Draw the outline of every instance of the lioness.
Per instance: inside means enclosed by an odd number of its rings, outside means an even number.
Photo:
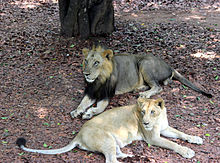
[[[92,50],[87,49],[83,49],[82,52],[85,58],[83,62],[83,72],[85,79],[87,85],[85,89],[85,95],[77,109],[71,112],[71,115],[73,118],[77,116],[82,113],[84,113],[83,117],[83,119],[88,119],[95,115],[100,113],[104,111],[107,106],[109,102],[109,98],[113,97],[116,94],[120,94],[128,92],[145,88],[146,89],[149,85],[150,90],[140,93],[141,97],[149,98],[151,96],[162,91],[162,89],[159,84],[159,83],[163,82],[165,85],[169,83],[172,78],[176,79],[196,91],[208,97],[212,97],[212,95],[203,91],[198,88],[188,80],[167,64],[162,60],[150,54],[135,55],[121,54],[113,56],[113,51],[109,49],[106,50],[99,46],[96,49],[94,46]],[[97,102],[97,107],[91,107],[95,102]],[[85,114],[85,110],[91,106]]]
[[[188,147],[184,147],[164,138],[160,137],[160,134],[169,137],[175,138],[179,138],[187,141],[191,143],[201,144],[204,142],[200,137],[188,135],[173,128],[168,125],[168,121],[163,99],[156,99],[158,100],[138,98],[137,104],[122,107],[114,108],[103,113],[86,122],[83,126],[80,131],[74,139],[68,145],[64,147],[59,149],[47,150],[41,150],[26,148],[24,143],[26,142],[24,138],[19,138],[16,143],[22,149],[26,151],[47,154],[58,154],[66,152],[71,150],[76,146],[82,149],[91,151],[95,152],[100,152],[104,154],[106,159],[106,163],[116,163],[118,158],[132,157],[132,155],[125,154],[121,152],[120,148],[125,146],[135,140],[143,140],[150,144],[173,150],[181,155],[186,158],[190,158],[194,156],[195,152]]]

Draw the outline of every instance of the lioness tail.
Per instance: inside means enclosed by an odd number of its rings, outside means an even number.
[[[174,69],[173,70],[174,74],[174,78],[176,79],[185,85],[198,92],[208,97],[208,98],[212,98],[212,95],[209,93],[207,93],[204,91],[195,86],[193,83],[188,80],[178,72]]]
[[[59,154],[67,152],[73,149],[76,145],[77,144],[75,140],[71,141],[71,143],[70,143],[66,146],[62,148],[58,149],[44,150],[33,149],[27,148],[25,147],[26,141],[24,138],[18,138],[16,142],[17,145],[22,149],[26,151],[31,152],[46,154]]]

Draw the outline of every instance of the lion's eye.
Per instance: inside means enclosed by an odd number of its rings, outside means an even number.
[[[88,63],[87,59],[86,61],[85,59],[84,64],[87,65]]]
[[[145,110],[142,110],[141,113],[144,117],[145,114]]]
[[[99,62],[100,61],[96,61],[94,64],[94,66],[98,66]]]
[[[156,112],[153,110],[151,110],[151,114],[154,114]]]

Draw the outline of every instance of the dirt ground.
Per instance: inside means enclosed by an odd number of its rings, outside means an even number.
[[[220,12],[219,10],[201,9],[195,9],[191,11],[184,11],[180,10],[174,11],[165,10],[161,9],[162,10],[150,11],[145,11],[131,12],[125,13],[125,12],[117,14],[115,15],[122,19],[126,19],[136,21],[139,23],[153,23],[168,22],[172,21],[185,22],[199,26],[204,25],[220,30]]]
[[[163,86],[163,91],[158,95],[152,98],[162,97],[166,103],[170,125],[186,133],[203,137],[204,145],[197,145],[178,140],[171,139],[181,145],[189,147],[195,151],[196,155],[191,159],[186,159],[172,151],[154,146],[148,146],[144,141],[135,141],[121,150],[136,156],[131,158],[118,159],[123,162],[142,162],[173,163],[179,162],[214,163],[220,162],[220,79],[220,7],[218,1],[212,1],[199,5],[193,1],[189,1],[189,5],[185,6],[183,2],[175,5],[165,4],[158,7],[157,3],[150,6],[143,1],[114,1],[116,30],[110,36],[103,38],[92,37],[84,41],[77,38],[64,38],[59,35],[59,22],[58,5],[56,0],[21,0],[2,0],[0,4],[0,103],[1,114],[0,123],[0,136],[1,140],[0,151],[1,162],[7,163],[16,162],[98,162],[104,162],[104,155],[81,150],[76,148],[69,152],[59,155],[44,155],[24,152],[15,145],[17,137],[24,137],[28,140],[27,146],[31,148],[46,149],[51,148],[53,149],[63,147],[71,141],[86,121],[79,118],[71,119],[69,113],[78,106],[83,96],[84,84],[81,65],[83,57],[81,51],[83,47],[91,47],[94,41],[98,41],[110,48],[116,53],[135,53],[146,52],[151,53],[162,58],[199,87],[211,93],[214,97],[210,99],[199,94],[175,81],[167,86]],[[123,95],[114,96],[107,109],[117,106],[121,106],[135,103],[139,93],[127,93]]]

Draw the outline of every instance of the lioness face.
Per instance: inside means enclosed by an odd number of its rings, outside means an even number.
[[[82,51],[84,55],[83,68],[83,73],[85,78],[87,82],[91,83],[95,81],[95,80],[99,78],[102,81],[100,82],[105,82],[106,78],[108,78],[110,75],[112,71],[112,63],[111,61],[113,54],[112,50],[109,49],[107,50],[104,49],[99,46],[100,47],[94,48],[91,50],[84,48]]]
[[[141,115],[143,116],[142,123],[145,129],[148,130],[152,130],[154,126],[158,121],[160,113],[161,113],[163,108],[164,108],[164,103],[163,99],[160,98],[156,100],[150,99],[145,99],[139,98],[138,100],[138,104],[141,110]]]

